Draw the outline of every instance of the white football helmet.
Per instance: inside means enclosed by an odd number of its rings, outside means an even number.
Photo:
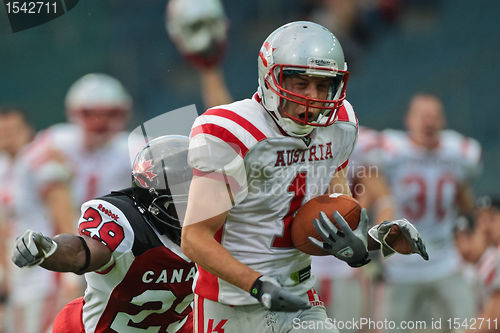
[[[132,101],[130,96],[120,82],[114,78],[108,75],[99,73],[92,73],[84,76],[72,84],[66,96],[65,103],[67,110],[76,110],[84,108],[97,108],[106,107],[119,108],[130,112],[132,105]]]
[[[132,99],[120,82],[116,79],[108,75],[99,73],[92,73],[85,75],[72,84],[67,93],[65,103],[68,118],[71,122],[78,123],[82,123],[83,114],[87,110],[92,110],[103,113],[107,110],[113,110],[118,116],[113,120],[121,124],[115,124],[117,129],[123,129],[130,114],[132,109]]]
[[[341,107],[346,95],[346,86],[349,74],[341,45],[336,37],[326,28],[316,23],[304,21],[297,21],[281,26],[269,35],[262,45],[258,58],[258,74],[259,92],[263,105],[283,129],[290,135],[300,137],[310,134],[315,127],[331,126],[335,121],[337,110]],[[327,77],[332,79],[326,100],[316,99],[297,94],[284,88],[283,84],[285,76],[297,74],[319,77]],[[291,102],[306,106],[305,119],[299,119],[288,114],[283,111],[284,104]],[[313,120],[306,118],[312,101],[315,109],[320,109],[319,117]]]
[[[103,134],[105,132],[116,132],[124,129],[131,112],[132,106],[132,100],[129,94],[118,80],[108,75],[99,73],[92,73],[85,75],[72,84],[66,95],[65,102],[68,118],[71,122],[79,124],[90,131]],[[93,116],[99,115],[106,116],[106,121],[110,124],[98,124],[90,119],[88,113],[91,112]]]
[[[166,28],[170,36],[182,54],[186,56],[188,60],[198,65],[210,66],[218,62],[222,57],[224,53],[227,37],[228,20],[226,18],[222,4],[219,0],[170,0],[167,6]]]

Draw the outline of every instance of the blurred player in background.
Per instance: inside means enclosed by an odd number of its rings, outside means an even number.
[[[474,206],[474,201],[470,188],[470,182],[478,172],[481,154],[480,146],[476,141],[451,130],[444,130],[445,120],[443,105],[440,99],[431,93],[417,94],[411,99],[405,122],[407,132],[388,130],[382,131],[382,164],[395,199],[395,217],[406,217],[416,224],[427,243],[431,260],[425,263],[408,256],[397,256],[386,261],[385,276],[388,283],[388,318],[397,322],[405,320],[426,320],[430,323],[431,318],[469,318],[473,312],[471,289],[460,272],[460,258],[454,245],[453,232],[454,221],[461,214],[470,214]]]
[[[106,194],[113,189],[127,187],[131,167],[128,146],[128,133],[124,132],[132,111],[132,100],[128,92],[118,80],[106,74],[98,73],[92,73],[85,75],[72,84],[66,95],[65,104],[67,117],[70,123],[58,124],[53,126],[42,132],[37,140],[37,150],[41,155],[46,151],[57,151],[71,170],[71,191],[73,210],[76,212],[82,203],[94,197]],[[82,282],[70,275],[64,275],[66,289],[63,303],[82,293]],[[76,218],[73,223],[76,227]]]
[[[72,123],[55,125],[39,133],[18,159],[13,177],[16,184],[12,202],[17,234],[27,229],[35,229],[49,236],[59,233],[70,233],[76,231],[77,209],[82,203],[93,197],[106,194],[113,188],[123,188],[127,186],[131,168],[129,155],[127,134],[122,132],[130,116],[132,104],[130,96],[116,79],[104,74],[87,74],[71,86],[67,94],[65,103],[68,118]],[[13,268],[12,304],[15,309],[17,303],[22,303],[34,308],[37,303],[31,301],[34,295],[44,295],[43,290],[56,290],[54,274],[41,269],[40,277],[29,270],[21,270]],[[68,298],[72,299],[83,292],[83,281],[62,274],[62,285],[59,289],[60,302],[66,303]],[[28,332],[39,330],[37,321],[33,320],[34,316],[27,314],[25,324],[31,327]],[[44,326],[54,318],[48,308],[44,313],[49,319],[45,321]],[[21,328],[16,328],[15,332],[21,332]],[[17,279],[16,274],[24,277]]]
[[[258,58],[259,68],[259,90],[252,98],[210,109],[196,120],[191,133],[190,158],[195,174],[190,190],[188,209],[182,235],[182,248],[188,256],[197,262],[199,270],[195,283],[194,332],[222,330],[247,332],[302,331],[293,325],[292,318],[315,321],[326,321],[326,312],[313,287],[314,280],[310,276],[310,256],[296,250],[291,243],[289,224],[295,211],[311,197],[328,192],[349,191],[345,178],[344,168],[357,138],[357,123],[352,107],[345,99],[345,86],[348,74],[340,45],[334,36],[326,29],[311,22],[293,22],[275,30],[264,43]],[[366,234],[351,231],[344,223],[341,216],[336,216],[337,222],[343,225],[341,238],[327,217],[322,217],[318,228],[326,228],[324,242],[316,244],[354,266],[367,264]],[[419,252],[425,257],[422,241],[415,231],[405,245],[411,245],[409,252]],[[382,240],[390,228],[376,228],[375,238]],[[396,229],[398,235],[410,233],[408,223]],[[364,212],[360,230],[366,230],[367,218]],[[291,155],[290,151],[303,152],[304,160],[298,155]],[[347,246],[352,251],[346,256],[341,255]],[[323,331],[336,332],[333,327],[323,327]],[[301,55],[292,59],[297,50]],[[329,140],[334,140],[337,144],[332,146]],[[283,192],[273,193],[273,189]]]
[[[10,235],[14,235],[20,230],[35,226],[47,234],[53,234],[57,232],[71,232],[73,228],[73,219],[68,182],[70,177],[69,169],[61,161],[58,155],[50,151],[41,156],[36,154],[35,145],[32,141],[33,132],[20,110],[9,110],[2,114],[1,124],[2,150],[7,153],[8,159],[6,167],[2,172],[2,206],[6,212],[5,216],[11,227]],[[11,273],[9,277],[9,319],[7,325],[10,332],[39,332],[49,327],[51,321],[56,312],[57,292],[56,274],[36,268],[23,271],[11,266]],[[4,241],[9,243],[14,241],[9,235],[5,235]],[[6,251],[2,255],[8,255],[11,251]]]
[[[476,226],[472,232],[469,240],[468,255],[464,258],[476,263],[476,274],[478,283],[479,297],[479,310],[476,316],[477,320],[467,323],[471,326],[462,328],[466,328],[468,333],[473,332],[498,332],[500,329],[500,199],[492,197],[483,197],[476,219]],[[471,324],[475,324],[473,328]]]
[[[203,99],[206,108],[229,103],[231,98],[225,83],[222,72],[219,66],[223,59],[226,51],[227,41],[228,20],[220,0],[170,0],[167,5],[166,26],[169,35],[184,58],[198,70],[200,76]]]
[[[187,164],[188,138],[181,136],[164,136],[152,140],[136,157],[132,174],[132,187],[90,200],[82,205],[80,219],[78,224],[79,236],[65,233],[51,238],[29,229],[18,239],[12,260],[20,267],[39,265],[49,270],[85,274],[87,285],[85,295],[68,304],[57,316],[52,333],[100,332],[186,332],[192,332],[191,303],[193,299],[192,284],[196,269],[193,263],[183,255],[180,249],[180,233],[192,171]],[[172,195],[170,188],[174,186],[185,195]]]
[[[22,110],[17,107],[0,107],[0,332],[5,332],[6,326],[6,317],[5,312],[9,294],[9,279],[10,265],[8,264],[9,248],[9,243],[13,226],[12,215],[12,203],[13,197],[12,176],[16,159],[23,148],[32,140],[33,134],[31,127],[28,123]]]
[[[471,219],[463,217],[459,217],[456,222],[454,231],[455,243],[458,251],[466,263],[477,263],[484,251],[489,247],[490,243],[484,228],[477,227],[477,223]]]
[[[66,96],[65,103],[67,114],[70,124],[55,125],[44,132],[42,140],[51,147],[60,151],[71,166],[73,171],[72,191],[75,207],[79,207],[85,200],[107,193],[112,189],[125,187],[131,170],[128,146],[128,133],[124,132],[132,111],[132,100],[129,94],[118,80],[108,75],[99,73],[92,73],[84,76],[76,81],[70,88]]]

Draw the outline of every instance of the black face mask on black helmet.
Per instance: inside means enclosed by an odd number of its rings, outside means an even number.
[[[187,164],[188,138],[183,136],[170,135],[156,138],[150,141],[137,155],[134,162],[132,174],[132,186],[134,198],[144,211],[152,224],[162,233],[168,235],[175,243],[180,243],[180,234],[187,204],[188,192],[193,170]]]

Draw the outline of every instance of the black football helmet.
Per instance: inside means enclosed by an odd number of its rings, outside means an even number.
[[[134,199],[155,226],[161,233],[166,234],[175,242],[180,243],[180,234],[187,205],[188,192],[193,172],[187,161],[188,149],[188,137],[176,135],[166,135],[151,140],[137,155],[133,164],[132,179],[132,191]]]

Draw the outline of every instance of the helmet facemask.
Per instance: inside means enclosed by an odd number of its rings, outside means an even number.
[[[177,211],[176,206],[183,203],[187,206],[187,196],[184,198],[175,198],[167,191],[163,190],[157,191],[154,189],[149,189],[148,192],[152,199],[147,209],[153,219],[159,223],[164,224],[169,227],[180,231],[182,228],[182,222],[179,218]]]
[[[187,161],[188,138],[179,136],[165,136],[151,141],[136,157],[132,173],[132,186],[134,198],[146,213],[150,220],[160,232],[167,235],[176,243],[180,243],[180,234],[187,205],[188,192],[193,170],[188,166]]]
[[[265,79],[267,87],[279,97],[278,111],[282,122],[291,126],[295,125],[303,128],[307,135],[316,127],[324,127],[332,125],[336,119],[336,112],[342,105],[345,95],[345,90],[349,73],[345,71],[333,68],[280,64],[275,64],[270,69],[268,74]],[[313,77],[321,77],[330,79],[328,91],[325,99],[319,99],[304,96],[285,88],[285,78],[295,75],[303,75]],[[287,103],[294,103],[305,107],[305,112],[301,113],[300,117],[289,114],[285,110]]]
[[[303,137],[308,135],[317,127],[324,127],[332,125],[336,119],[336,114],[346,96],[346,87],[349,74],[340,42],[328,29],[316,23],[304,21],[296,21],[284,25],[278,28],[267,37],[261,48],[257,59],[258,69],[259,96],[261,103],[281,129],[289,135],[297,137]],[[325,94],[323,88],[319,94],[312,94],[300,88],[290,89],[284,85],[286,77],[294,74],[312,78],[316,77],[331,78],[331,85],[329,91]],[[289,103],[293,103],[298,107],[290,107]],[[311,80],[314,85],[319,82],[312,79]]]

